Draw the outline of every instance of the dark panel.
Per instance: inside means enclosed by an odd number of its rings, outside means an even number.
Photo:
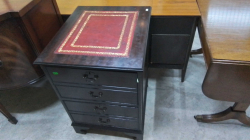
[[[68,101],[64,101],[64,102],[66,106],[69,111],[75,111],[85,113],[93,113],[97,115],[107,115],[122,116],[127,117],[138,118],[138,108],[132,107],[120,106],[107,104],[91,103],[76,102]]]
[[[58,67],[47,67],[48,73],[49,71],[50,76],[54,82],[66,82],[80,84],[91,84],[107,86],[113,86],[124,87],[137,88],[137,74],[135,73],[121,72],[101,71],[92,70],[80,69],[74,69]]]
[[[59,92],[60,96],[64,98],[69,98],[81,100],[88,100],[97,101],[110,102],[133,104],[137,104],[137,93],[119,90],[107,90],[103,89],[85,88],[77,87],[63,86],[59,86],[57,85],[56,87]]]
[[[152,37],[152,42],[151,59],[150,63],[155,63],[174,64],[184,64],[185,62],[186,55],[188,52],[188,47],[190,36],[191,35],[169,35],[157,34],[153,34]]]
[[[49,42],[54,36],[60,28],[62,24],[62,20],[60,16],[58,14],[55,8],[58,5],[52,5],[55,4],[51,1],[53,0],[43,0],[40,2],[33,8],[23,16],[23,20],[32,40],[35,45],[35,49],[39,55]]]
[[[28,85],[28,83],[33,83],[39,79],[43,74],[39,66],[34,66],[32,65],[35,59],[39,53],[48,43],[59,29],[61,25],[60,19],[55,9],[57,7],[53,1],[49,0],[38,0],[30,1],[20,0],[22,1],[11,2],[11,5],[16,8],[6,11],[7,13],[0,15],[0,46],[1,50],[0,55],[0,89],[16,88],[23,86]],[[3,9],[6,9],[5,5]]]
[[[67,22],[66,21],[69,17],[71,15],[61,15],[63,22]]]
[[[0,24],[0,62],[1,60],[0,69],[0,90],[5,89],[17,87],[25,85],[29,82],[35,79],[38,79],[42,74],[42,73],[41,69],[37,66],[33,66],[32,63],[35,60],[36,56],[34,52],[25,35],[19,26],[18,21],[20,20],[16,19],[7,19],[9,20],[2,21]]]
[[[107,117],[92,116],[76,114],[70,114],[72,117],[74,121],[74,122],[90,124],[94,124],[106,126],[110,126],[120,128],[134,129],[138,129],[138,124],[137,120],[124,119]]]
[[[158,17],[153,16],[152,18],[151,16],[150,26],[150,30],[151,34],[189,34],[191,33],[194,20],[194,18],[192,17],[180,17],[182,16],[176,17]]]
[[[177,69],[181,69],[182,71],[181,81],[183,82],[184,80],[186,70],[193,41],[193,38],[195,33],[196,25],[196,21],[197,17],[193,16],[194,17],[188,16],[171,16],[167,17],[161,16],[155,16],[151,18],[150,29],[150,35],[149,39],[150,49],[151,54],[150,57],[150,67],[155,67]]]

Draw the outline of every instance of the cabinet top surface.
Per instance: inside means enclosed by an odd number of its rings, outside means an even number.
[[[242,62],[243,61],[250,64],[250,1],[248,0],[197,0],[200,10],[202,19],[203,27],[206,33],[207,38],[206,38],[211,55],[213,60],[226,60],[238,62],[238,61]]]
[[[83,7],[82,6],[77,8],[65,23],[56,35],[39,56],[34,63],[44,65],[69,66],[92,68],[110,69],[131,70],[143,70],[146,54],[147,42],[149,26],[151,7],[94,7],[89,6]],[[114,50],[113,47],[106,47],[111,44],[115,45],[116,43],[121,44],[119,48]],[[114,36],[108,33],[117,33],[124,38]],[[109,52],[116,54],[117,52],[124,55],[112,56]],[[129,53],[126,53],[128,46],[130,46]],[[133,26],[133,37],[130,36]],[[124,20],[124,25],[119,23]],[[110,26],[110,22],[115,25]],[[102,55],[102,53],[107,53],[107,55]],[[128,42],[130,37],[132,41]],[[134,20],[136,16],[138,20]],[[104,26],[106,22],[108,26]],[[134,27],[132,21],[134,21]],[[111,29],[108,32],[107,29]],[[77,40],[73,39],[77,37]],[[101,45],[105,43],[105,46]],[[103,29],[105,32],[102,33]]]
[[[67,15],[72,14],[72,13],[77,6],[151,6],[152,8],[152,16],[167,16],[165,15],[174,16],[200,16],[200,13],[197,5],[196,0],[69,0],[57,0],[58,6],[61,13],[61,14],[65,14]]]

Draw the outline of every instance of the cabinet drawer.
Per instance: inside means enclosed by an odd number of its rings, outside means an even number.
[[[191,34],[192,30],[192,27],[195,21],[195,17],[151,17],[150,26],[150,34]]]
[[[106,104],[90,103],[75,102],[69,101],[64,101],[64,102],[66,106],[69,111],[76,111],[86,113],[92,113],[106,115],[111,115],[120,116],[129,117],[138,118],[138,108],[132,107],[128,107],[113,105]]]
[[[121,128],[134,129],[138,129],[138,121],[137,119],[133,120],[128,119],[114,118],[108,117],[110,118],[105,117],[93,116],[86,115],[74,114],[69,114],[71,115],[74,122],[81,123],[91,124],[100,125],[116,127]]]
[[[185,59],[188,52],[188,48],[189,44],[190,36],[185,34],[183,35],[172,35],[158,34],[156,35],[152,35],[152,42],[151,47],[152,45],[151,56],[151,60],[150,60],[152,64],[155,63],[176,64],[183,64],[185,63]]]
[[[81,84],[91,84],[107,86],[113,86],[124,87],[137,88],[137,73],[119,72],[102,71],[92,70],[80,69],[76,69],[57,67],[46,67],[50,76],[54,82],[63,82]]]
[[[58,90],[61,97],[66,98],[70,98],[84,100],[104,101],[111,102],[130,104],[137,104],[137,94],[136,92],[132,92],[117,90],[105,90],[89,88],[75,87],[65,86],[61,86],[57,85],[56,87]]]

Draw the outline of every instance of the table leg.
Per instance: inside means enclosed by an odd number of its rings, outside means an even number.
[[[0,111],[8,120],[10,122],[13,124],[16,124],[18,122],[15,117],[12,116],[5,108],[1,103],[0,101]]]
[[[87,134],[87,133],[90,128],[85,127],[81,127],[80,132],[82,134]]]
[[[230,107],[224,111],[220,112],[220,113],[205,115],[197,115],[193,117],[199,122],[203,122],[207,123],[214,122],[222,121],[230,119],[236,119],[242,123],[246,125],[250,126],[250,119],[246,114],[246,110],[249,106],[249,104],[243,103],[235,103],[233,107]]]
[[[132,136],[134,140],[143,140],[143,134],[139,134],[131,133],[125,133],[126,135],[131,136]]]
[[[193,54],[202,54],[203,52],[202,48],[194,50],[193,49],[190,53],[190,57],[192,57]]]

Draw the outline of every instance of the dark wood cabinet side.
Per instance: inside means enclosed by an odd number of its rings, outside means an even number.
[[[36,59],[36,55],[32,48],[32,46],[23,32],[21,28],[18,24],[18,18],[13,18],[15,19],[9,19],[1,22],[0,25],[0,58],[1,62],[0,71],[0,89],[9,89],[13,87],[18,87],[28,82],[38,78],[43,74],[42,70],[37,66],[32,65],[32,62]]]
[[[58,9],[55,0],[34,0],[36,1],[31,1],[26,5],[22,5],[25,7],[21,7],[19,5],[15,5],[15,3],[11,3],[11,7],[19,6],[18,8],[13,11],[6,11],[6,13],[1,13],[0,18],[0,49],[1,47],[0,56],[0,90],[12,89],[22,87],[27,85],[33,83],[43,76],[43,73],[40,67],[36,65],[33,65],[33,63],[36,58],[54,36],[60,28],[63,23]]]
[[[40,54],[49,42],[54,36],[63,24],[62,19],[58,10],[57,9],[57,5],[50,0],[44,0],[39,3],[22,17],[22,20],[31,40],[34,45],[34,49],[38,55]]]

